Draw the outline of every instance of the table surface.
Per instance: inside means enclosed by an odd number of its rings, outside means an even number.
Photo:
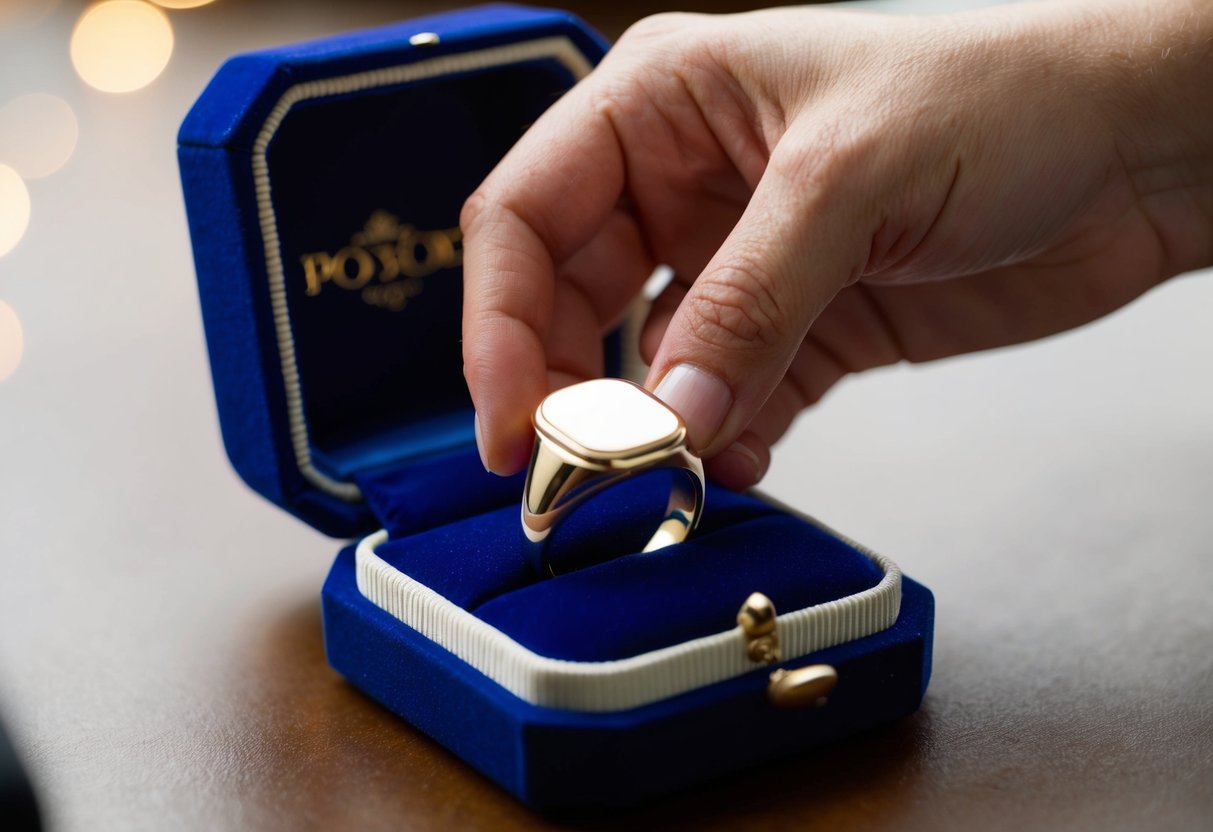
[[[817,752],[621,814],[540,818],[335,675],[324,659],[317,592],[337,546],[242,487],[225,460],[214,410],[174,154],[175,127],[220,60],[234,52],[420,14],[444,4],[237,2],[170,13],[177,46],[163,77],[139,93],[112,96],[88,89],[72,72],[66,42],[83,3],[13,0],[19,13],[0,18],[0,105],[23,92],[53,92],[75,108],[81,137],[63,170],[29,183],[33,219],[19,247],[0,259],[0,298],[18,314],[25,336],[24,360],[0,388],[0,713],[28,765],[51,828],[518,828],[542,825],[917,829],[1208,828],[1213,814],[1213,363],[1213,282],[1205,275],[1175,280],[1100,323],[1046,342],[923,366],[892,368],[849,380],[800,421],[780,449],[766,486],[773,494],[888,555],[937,594],[936,670],[922,710],[905,721]],[[610,8],[568,4],[613,36],[648,9],[639,2]],[[912,11],[973,4],[907,4]]]

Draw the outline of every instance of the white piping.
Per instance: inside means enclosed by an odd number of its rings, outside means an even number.
[[[626,710],[745,674],[760,667],[747,658],[744,634],[740,627],[620,660],[596,662],[557,660],[537,654],[386,562],[374,550],[388,540],[388,532],[384,529],[361,540],[356,548],[356,578],[359,591],[374,604],[530,704],[586,712],[606,712]],[[782,655],[791,659],[888,629],[898,618],[901,596],[901,571],[893,561],[838,536],[876,564],[884,574],[875,586],[843,598],[777,616]],[[803,518],[828,532],[811,518]]]

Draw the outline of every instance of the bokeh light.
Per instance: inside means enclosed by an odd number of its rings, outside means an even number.
[[[202,6],[210,4],[214,0],[153,0],[151,1],[162,7],[175,10],[196,8]]]
[[[4,301],[0,299],[0,382],[5,381],[15,372],[21,361],[24,348],[24,338],[20,321],[15,311]]]
[[[63,99],[44,93],[35,93],[17,97],[0,108],[0,160],[13,168],[27,181],[49,175],[60,169],[70,158],[77,144],[79,129],[74,111]]]
[[[30,218],[30,197],[24,182],[18,172],[7,165],[0,164],[0,257],[4,256],[18,244],[26,231]]]
[[[174,42],[172,29],[166,16],[161,10],[141,0],[107,0],[88,9],[79,20],[72,35],[70,47],[71,60],[78,74],[87,84],[101,91],[115,93],[130,92],[146,86],[158,77],[170,60]]]

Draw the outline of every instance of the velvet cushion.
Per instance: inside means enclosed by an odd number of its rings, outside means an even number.
[[[550,545],[555,562],[567,562],[561,552],[576,551],[590,566],[548,578],[538,579],[525,562],[519,515],[520,479],[500,479],[484,472],[474,454],[466,451],[432,459],[403,470],[387,469],[361,476],[359,482],[391,538],[375,551],[383,560],[543,656],[575,661],[603,661],[619,659],[731,629],[741,603],[755,590],[770,596],[779,611],[788,612],[855,594],[878,584],[882,571],[859,551],[801,518],[786,513],[753,496],[733,493],[709,483],[701,525],[688,542],[648,554],[635,554],[660,518],[669,486],[668,472],[656,472],[613,487],[584,504],[554,531]],[[457,517],[459,507],[469,510],[468,516]]]

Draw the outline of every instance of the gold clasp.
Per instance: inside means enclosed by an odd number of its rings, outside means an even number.
[[[811,705],[819,707],[826,704],[828,696],[837,683],[838,675],[832,665],[816,664],[791,670],[779,669],[771,674],[768,689],[768,697],[773,704],[782,707],[803,707]]]
[[[743,604],[737,615],[737,621],[746,635],[746,649],[748,658],[753,662],[767,664],[778,661],[780,656],[775,607],[770,599],[762,593],[755,592],[750,595]]]
[[[825,705],[838,680],[838,674],[831,665],[817,664],[790,670],[780,668],[771,673],[767,690],[768,699],[776,706],[788,708]],[[780,656],[776,610],[771,600],[762,593],[755,592],[748,597],[738,612],[737,621],[746,636],[746,651],[749,659],[757,663],[770,664],[779,660]]]

